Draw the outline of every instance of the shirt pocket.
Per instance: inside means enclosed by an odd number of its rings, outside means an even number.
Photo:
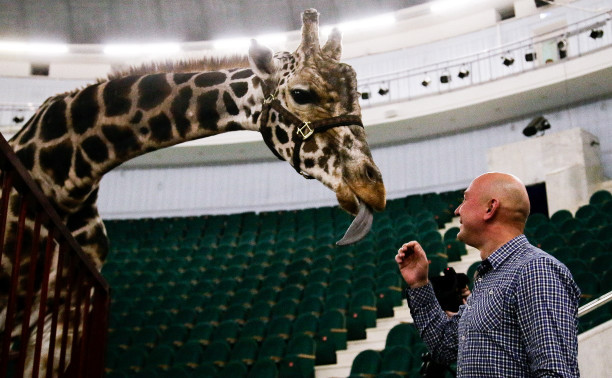
[[[473,302],[471,307],[470,328],[481,331],[488,331],[497,329],[500,325],[503,317],[504,302],[502,293],[498,288],[492,287],[484,290],[480,294]]]

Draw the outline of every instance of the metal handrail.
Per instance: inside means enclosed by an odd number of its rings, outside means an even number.
[[[600,297],[582,306],[578,310],[578,317],[583,316],[595,310],[612,301],[612,292],[608,292]]]
[[[110,306],[110,290],[108,284],[74,238],[38,185],[0,133],[0,185],[2,189],[0,197],[0,258],[4,277],[10,280],[9,289],[0,292],[0,300],[4,317],[0,322],[2,329],[0,333],[0,377],[7,376],[10,365],[14,367],[13,377],[29,376],[33,377],[57,375],[61,377],[102,377],[104,373],[104,355]],[[9,209],[18,208],[17,218],[8,217]],[[5,239],[12,227],[16,228],[13,240]],[[30,229],[26,224],[33,224]]]

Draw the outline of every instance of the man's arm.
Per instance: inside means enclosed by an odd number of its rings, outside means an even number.
[[[402,275],[409,287],[407,291],[407,298],[412,316],[423,340],[436,361],[449,363],[457,360],[457,326],[461,311],[450,320],[437,301],[432,287],[428,280],[428,262],[425,252],[418,242],[412,241],[405,244],[399,249],[395,259]]]
[[[406,292],[407,299],[413,320],[422,338],[435,361],[441,362],[449,364],[457,360],[458,346],[458,322],[463,311],[460,307],[458,314],[450,318],[445,314],[436,298],[432,285],[429,282],[427,285],[413,289],[407,289]]]
[[[577,331],[577,311],[580,292],[566,267],[549,258],[539,258],[526,265],[521,275],[517,290],[517,306],[518,319],[527,352],[532,373],[537,377],[552,376],[574,377],[579,375],[577,359],[578,350]]]

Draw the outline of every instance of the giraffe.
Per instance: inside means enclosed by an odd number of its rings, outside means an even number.
[[[369,229],[372,211],[384,211],[386,196],[382,176],[372,157],[361,120],[355,71],[349,65],[341,63],[341,35],[337,29],[332,32],[322,48],[319,43],[318,12],[311,8],[302,13],[302,40],[295,52],[276,52],[252,40],[247,59],[236,60],[232,68],[190,70],[192,64],[165,70],[160,66],[136,69],[126,75],[117,74],[81,89],[54,96],[45,101],[32,117],[9,143],[45,194],[95,267],[100,270],[108,251],[108,242],[104,225],[98,213],[96,202],[100,180],[105,174],[125,161],[148,152],[186,141],[237,130],[259,131],[267,145],[278,158],[289,162],[298,173],[317,180],[335,192],[339,206],[357,217],[345,236],[345,243],[359,240]],[[16,215],[10,213],[0,280],[4,280],[12,268],[10,252]],[[6,307],[6,289],[0,284],[0,312]],[[4,331],[4,320],[0,315],[0,331]]]

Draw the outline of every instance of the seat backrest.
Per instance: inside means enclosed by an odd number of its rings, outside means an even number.
[[[382,362],[381,356],[379,352],[374,350],[364,350],[357,355],[354,360],[351,367],[350,375],[353,376],[376,376],[380,370]]]
[[[392,328],[387,335],[385,345],[385,349],[390,349],[395,346],[409,346],[413,344],[419,337],[418,332],[416,328],[413,324],[409,323],[400,323]]]

